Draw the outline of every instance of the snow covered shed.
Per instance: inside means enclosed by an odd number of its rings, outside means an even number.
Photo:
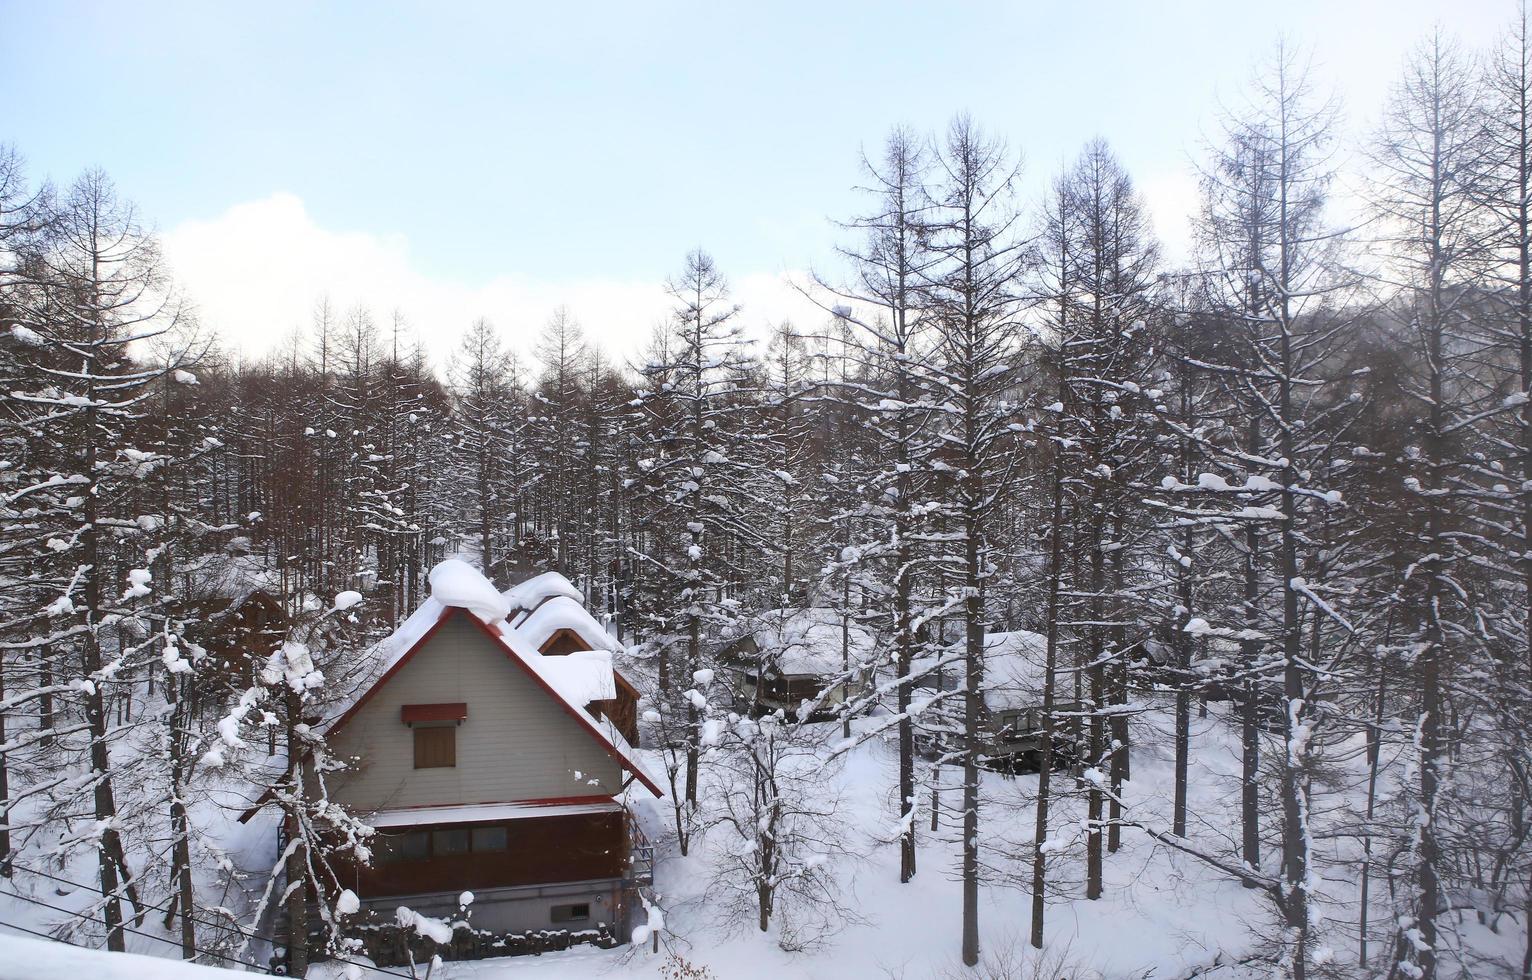
[[[735,681],[734,695],[740,707],[795,712],[805,702],[818,703],[813,715],[830,717],[838,706],[867,692],[873,680],[874,634],[837,609],[825,607],[770,610],[748,620],[722,643],[718,656]]]
[[[995,759],[1035,761],[1042,747],[1043,693],[1046,670],[1046,637],[1026,630],[987,632],[984,638],[984,708],[987,714],[985,755]],[[929,700],[944,692],[962,691],[964,678],[963,645],[959,643],[943,648],[940,655],[916,659],[911,671],[921,677],[916,700]],[[943,726],[930,717],[917,720],[917,738],[928,751],[943,751]],[[1072,675],[1056,670],[1055,713],[1074,711]],[[1056,727],[1056,748],[1062,757],[1069,755],[1068,747],[1061,744],[1064,733]],[[956,698],[947,698],[948,703],[957,708]]]
[[[376,828],[371,864],[348,866],[344,883],[360,897],[362,906],[389,917],[400,904],[431,916],[451,915],[463,891],[474,892],[474,927],[503,934],[562,928],[576,933],[604,925],[621,936],[635,905],[635,831],[622,800],[633,783],[663,796],[619,728],[590,709],[617,694],[610,654],[602,650],[547,657],[528,644],[508,623],[509,604],[476,569],[451,559],[431,571],[432,595],[380,648],[368,676],[325,725],[332,754],[353,761],[352,769],[333,777],[331,798]]]

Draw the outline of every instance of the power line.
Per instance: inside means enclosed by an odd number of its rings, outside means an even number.
[[[217,921],[202,919],[194,915],[187,915],[192,921],[210,928],[219,928],[230,929],[245,938],[255,939],[277,945],[282,945],[274,938],[247,931],[233,921]],[[105,895],[98,885],[86,884],[18,864],[12,863],[12,868],[77,888]],[[181,915],[168,905],[156,905],[152,903],[140,902],[134,907]],[[120,892],[117,896],[119,901],[126,900]]]
[[[233,921],[217,922],[201,919],[194,916],[186,916],[193,921],[211,928],[227,928],[245,938],[263,941],[275,947],[289,945],[274,938],[247,931]],[[12,868],[75,887],[105,895],[98,885],[85,884],[25,866],[13,863]],[[356,966],[385,975],[399,977],[403,980],[417,980],[413,975],[330,954],[327,958],[332,961]],[[16,897],[77,917],[80,913],[50,905],[39,900],[15,893]],[[273,971],[210,951],[193,949],[230,962],[237,962],[268,973]],[[180,942],[136,930],[123,925],[121,929],[181,947]],[[169,912],[168,906],[143,903],[140,908]]]
[[[248,964],[225,954],[192,946],[193,952],[225,962],[236,963],[270,974],[272,971],[255,964]],[[121,924],[115,929],[125,932],[152,939],[183,950],[186,948],[183,943]],[[15,893],[13,897],[59,912],[78,917],[78,912],[57,906],[33,897]]]
[[[12,923],[0,921],[0,927],[12,929],[38,937],[46,940],[76,947],[77,948],[87,948],[47,933],[32,929]]]

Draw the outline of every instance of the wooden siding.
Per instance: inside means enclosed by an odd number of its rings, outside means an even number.
[[[363,899],[392,896],[619,878],[624,874],[628,851],[623,813],[598,813],[512,820],[504,823],[454,824],[445,829],[460,831],[501,826],[507,830],[504,850],[431,856],[427,858],[375,861],[372,867],[352,867],[341,875]],[[379,834],[403,835],[407,828],[391,828]],[[430,829],[428,823],[414,829]]]
[[[565,655],[577,652],[587,651],[592,649],[578,633],[568,628],[561,628],[553,633],[539,650],[546,655]]]
[[[442,727],[418,727],[413,730],[414,740],[414,769],[446,767],[454,767],[456,763],[456,727]]]
[[[330,740],[336,757],[356,760],[356,770],[335,776],[333,798],[362,815],[374,809],[614,795],[622,788],[623,772],[601,743],[517,665],[508,660],[508,654],[462,612],[455,612],[411,659],[384,684]],[[456,731],[456,765],[450,768],[414,769],[414,732],[400,720],[404,704],[465,702],[469,716]]]

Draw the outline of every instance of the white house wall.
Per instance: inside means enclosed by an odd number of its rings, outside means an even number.
[[[387,808],[454,805],[612,795],[621,788],[622,772],[603,746],[568,712],[462,612],[455,612],[331,739],[332,752],[340,758],[358,757],[357,770],[334,777],[334,799],[360,813]],[[413,733],[400,719],[403,705],[466,702],[468,718],[457,728],[456,767],[414,770]]]

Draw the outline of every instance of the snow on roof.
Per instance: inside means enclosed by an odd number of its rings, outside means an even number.
[[[610,651],[585,651],[559,656],[545,656],[530,647],[525,652],[517,651],[541,677],[563,697],[572,704],[583,706],[595,701],[611,700],[618,696]]]
[[[376,829],[429,825],[473,823],[580,814],[619,812],[623,806],[613,800],[601,799],[587,802],[559,804],[513,803],[476,804],[405,808],[379,811],[366,817],[367,824]]]
[[[444,560],[431,569],[429,575],[432,597],[445,606],[467,609],[486,623],[506,618],[510,612],[510,606],[505,596],[501,595],[483,574],[462,560],[453,558]]]
[[[841,611],[828,607],[810,607],[801,609],[778,609],[769,611],[752,618],[737,638],[752,637],[762,655],[773,657],[779,676],[819,676],[838,673],[843,669],[843,620]],[[852,666],[868,661],[873,654],[875,639],[871,632],[853,621],[848,624],[849,655]]]
[[[567,578],[557,572],[550,571],[536,576],[521,583],[506,591],[503,595],[511,610],[531,610],[544,600],[553,596],[565,596],[583,604],[584,596]]]
[[[989,632],[985,633],[984,683],[985,704],[994,711],[1037,706],[1041,703],[1045,676],[1046,639],[1043,635],[1024,630]],[[940,654],[917,658],[911,666],[916,675],[934,670],[938,660],[942,662],[948,678],[962,684],[964,646],[960,642],[941,649]]]
[[[558,630],[565,629],[575,632],[594,650],[604,650],[612,653],[621,652],[621,645],[588,611],[579,599],[560,593],[542,600],[537,606],[514,622],[513,630],[536,649],[540,649]]]
[[[986,705],[992,710],[1034,706],[1041,703],[1045,677],[1046,636],[1029,631],[988,632],[985,637],[984,687]]]

